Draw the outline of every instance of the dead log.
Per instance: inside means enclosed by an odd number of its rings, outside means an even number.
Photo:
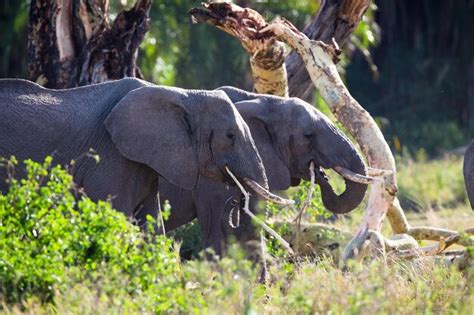
[[[135,4],[131,9],[121,11],[113,22],[109,22],[109,0],[71,0],[43,1],[31,0],[28,33],[28,65],[29,79],[49,88],[67,88],[101,82],[126,77],[141,77],[136,61],[138,48],[148,30],[149,12],[151,5],[151,0],[137,0]]]
[[[311,224],[307,223],[303,223],[299,225],[289,222],[276,221],[272,223],[276,230],[280,231],[281,235],[290,245],[292,249],[296,252],[298,256],[322,258],[324,257],[332,259],[332,261],[338,264],[342,255],[342,251],[352,237],[351,233],[329,225],[320,223],[315,223]]]

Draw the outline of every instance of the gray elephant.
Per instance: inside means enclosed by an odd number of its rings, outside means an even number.
[[[84,189],[87,195],[96,200],[111,197],[114,207],[142,223],[148,213],[156,213],[158,205],[157,193],[159,175],[175,186],[185,189],[195,189],[201,176],[215,181],[226,182],[230,180],[226,167],[246,183],[268,187],[263,165],[256,149],[248,127],[224,91],[185,90],[179,88],[156,86],[138,79],[127,79],[65,90],[50,90],[28,81],[3,79],[0,83],[0,156],[7,157],[14,155],[20,161],[30,158],[36,161],[41,161],[50,154],[58,164],[68,164],[72,159],[76,159],[72,172],[76,184]],[[0,191],[7,190],[6,169],[1,169],[0,174]],[[84,156],[93,147],[100,157],[100,164]]]
[[[218,89],[225,92],[235,104],[237,108],[249,126],[257,147],[264,163],[269,184],[271,190],[284,190],[299,183],[301,179],[310,179],[310,173],[308,167],[311,161],[316,165],[316,181],[321,189],[323,202],[326,208],[335,213],[347,213],[360,204],[364,197],[368,185],[345,179],[346,190],[338,196],[329,184],[322,168],[333,169],[353,179],[361,178],[366,175],[366,169],[362,158],[347,137],[335,127],[328,118],[309,104],[297,98],[286,99],[269,95],[260,95],[229,87],[223,87]],[[165,224],[166,229],[171,230],[197,217],[202,230],[206,247],[212,247],[219,253],[228,234],[232,234],[243,243],[254,238],[252,225],[248,216],[241,214],[240,228],[230,229],[229,220],[236,224],[237,213],[240,209],[239,193],[236,187],[228,190],[224,185],[203,180],[193,192],[187,192],[165,181],[161,187],[161,200],[170,200],[171,216]]]
[[[466,189],[471,206],[471,207],[474,211],[474,141],[473,141],[466,150],[464,158],[463,171]]]

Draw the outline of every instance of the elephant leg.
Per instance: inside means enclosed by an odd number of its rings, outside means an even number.
[[[261,248],[260,239],[255,227],[250,216],[247,215],[241,208],[227,205],[226,206],[221,214],[221,227],[226,240],[232,240],[237,241],[246,253],[247,258],[255,262],[259,261],[261,257]],[[254,214],[257,207],[257,203],[255,199],[251,197],[249,208]],[[237,215],[238,210],[240,213],[239,225],[236,225]],[[240,206],[244,207],[244,202],[242,199]]]
[[[251,218],[241,210],[231,196],[220,194],[220,202],[215,203],[215,198],[200,200],[196,200],[197,217],[202,231],[204,247],[208,248],[212,248],[216,254],[221,255],[224,253],[229,241],[237,241],[247,253],[250,258],[260,255],[256,252],[260,247]],[[224,199],[223,196],[227,196],[227,200]],[[258,260],[258,257],[252,260]]]
[[[221,256],[225,247],[225,235],[223,230],[221,226],[222,211],[218,210],[223,208],[215,205],[212,206],[206,205],[202,202],[196,202],[197,219],[201,229],[202,235],[202,240],[204,248],[209,248],[213,249],[216,254]]]

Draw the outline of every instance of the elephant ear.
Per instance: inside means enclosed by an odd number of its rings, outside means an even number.
[[[238,102],[235,105],[242,116],[248,125],[265,168],[270,189],[273,190],[285,190],[289,188],[291,184],[291,175],[288,167],[282,159],[277,147],[277,138],[274,131],[275,126],[272,120],[271,106],[274,106],[264,96],[256,99]]]
[[[192,140],[192,130],[190,124],[190,116],[185,105],[187,97],[185,90],[160,87],[143,87],[132,91],[125,95],[114,108],[105,120],[105,126],[118,150],[126,158],[149,166],[171,183],[188,190],[195,188],[198,177],[198,163]]]

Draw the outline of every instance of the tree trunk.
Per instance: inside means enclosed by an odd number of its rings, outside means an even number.
[[[327,44],[332,44],[333,38],[337,44],[341,47],[346,43],[352,33],[359,23],[370,4],[371,0],[322,0],[321,7],[317,15],[313,18],[311,22],[302,32],[310,39],[322,41]],[[303,62],[297,52],[294,51],[286,57],[285,61],[288,78],[289,95],[307,100],[314,90],[314,86]]]
[[[283,46],[273,38],[259,32],[260,29],[264,28],[267,24],[259,14],[251,9],[228,3],[210,2],[204,4],[200,7],[193,8],[190,12],[195,23],[206,23],[215,26],[237,38],[250,55],[250,63],[254,80],[254,88],[256,92],[281,96],[291,96],[307,99],[315,88],[301,58],[296,52],[292,52],[285,58]],[[346,42],[362,18],[371,1],[367,0],[323,0],[319,11],[304,31],[308,38],[322,41],[329,44],[334,40],[341,45]]]
[[[127,77],[141,77],[140,72],[136,64],[137,50],[149,26],[149,11],[151,4],[151,0],[137,0],[135,4],[131,9],[121,11],[113,22],[109,23],[109,0],[65,0],[47,1],[31,0],[28,34],[28,65],[29,79],[49,88],[66,88],[102,82]]]

